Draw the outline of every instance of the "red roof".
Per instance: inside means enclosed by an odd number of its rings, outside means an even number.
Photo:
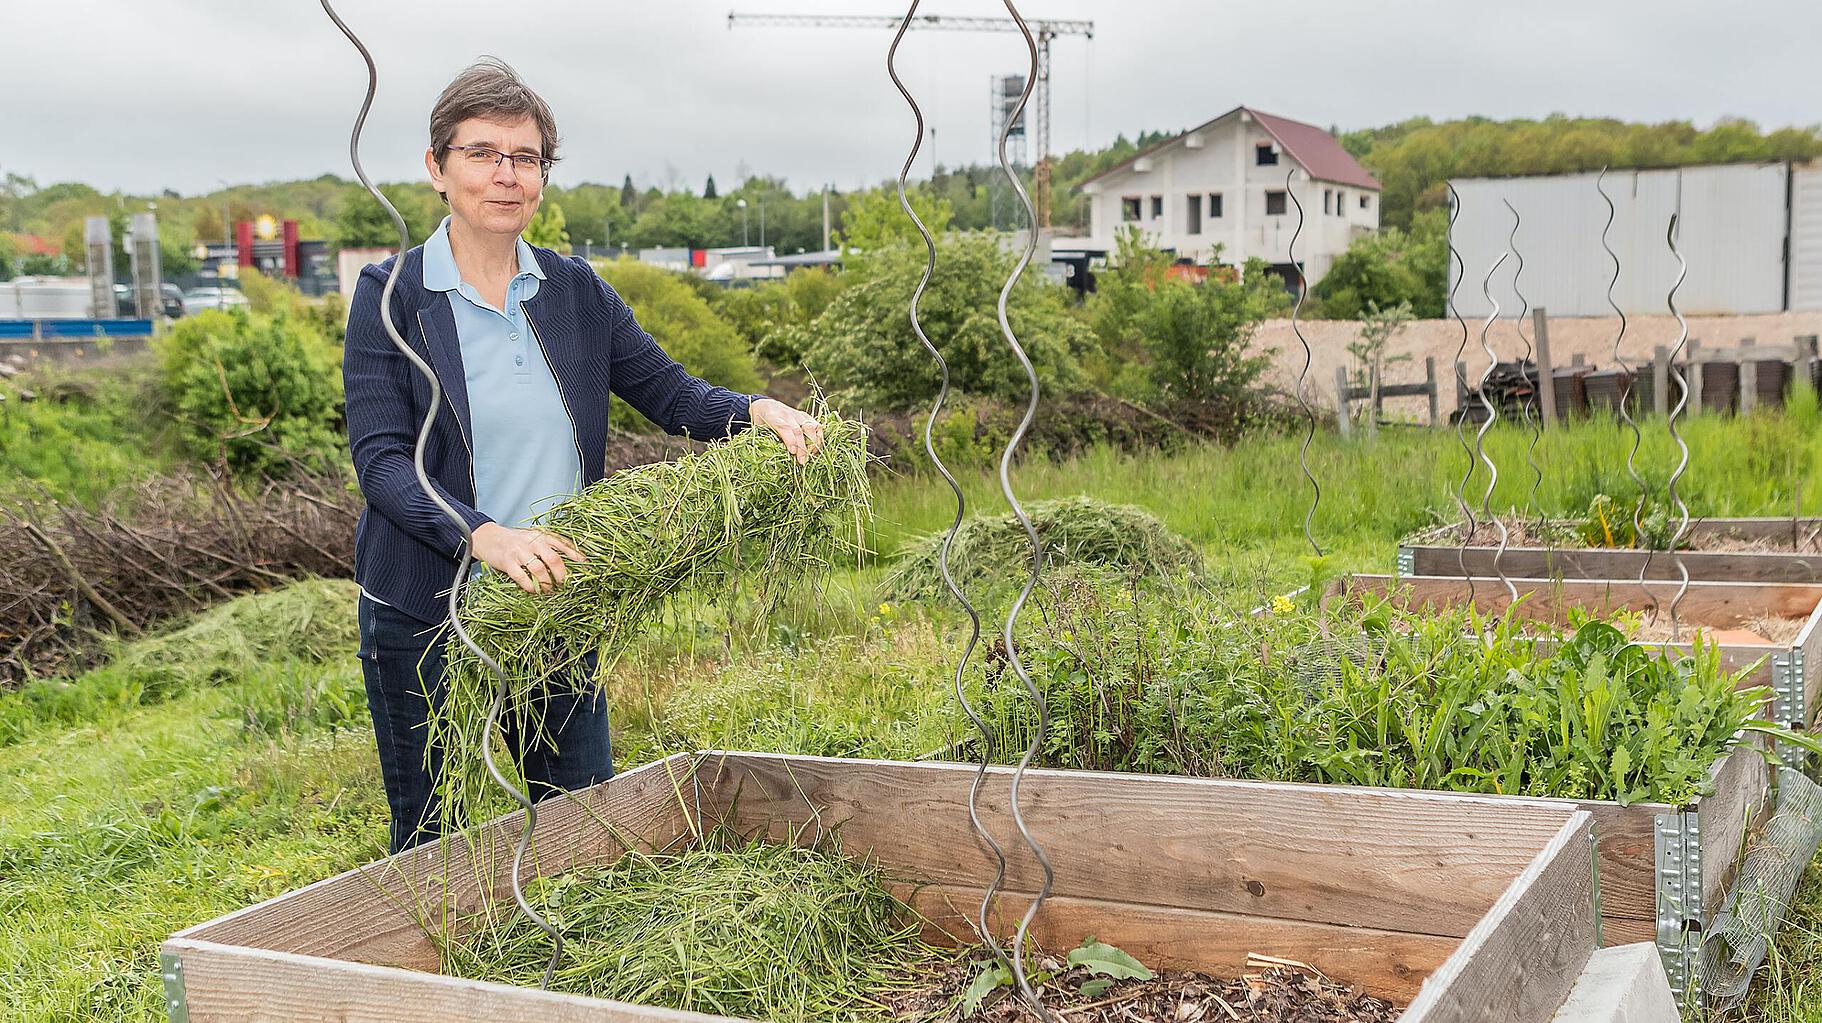
[[[1335,137],[1320,127],[1244,107],[1314,179],[1380,190],[1380,184],[1340,143]]]
[[[1279,143],[1280,147],[1302,166],[1313,179],[1356,186],[1378,191],[1382,186],[1331,134],[1319,127],[1242,106],[1229,111],[1173,138],[1157,144],[1086,180],[1093,181],[1128,168],[1139,159],[1180,141],[1183,137],[1241,112],[1248,114]]]
[[[55,256],[61,253],[61,245],[47,238],[37,235],[18,233],[9,234],[21,255],[46,255]]]

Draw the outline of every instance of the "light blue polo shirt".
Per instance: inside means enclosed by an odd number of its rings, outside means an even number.
[[[528,323],[520,304],[536,295],[545,276],[529,244],[521,238],[517,244],[519,270],[509,284],[504,310],[489,305],[470,284],[461,280],[448,237],[449,216],[424,244],[423,282],[426,289],[446,292],[456,324],[471,415],[476,507],[502,526],[526,526],[535,512],[580,491],[581,466],[572,423],[543,350]]]

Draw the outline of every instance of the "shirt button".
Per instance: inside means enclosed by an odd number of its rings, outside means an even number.
[[[522,366],[524,363],[524,358],[521,356],[515,356],[514,360],[515,366]]]
[[[516,332],[509,334],[509,340],[515,341],[519,339],[519,336]]]

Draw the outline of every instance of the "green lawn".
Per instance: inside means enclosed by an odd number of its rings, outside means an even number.
[[[352,589],[345,583],[313,583],[217,609],[183,631],[123,649],[114,663],[80,679],[38,684],[26,693],[0,695],[0,1018],[37,1020],[162,1019],[154,950],[169,932],[375,858],[383,852],[385,808],[352,645]],[[947,677],[958,639],[956,615],[943,608],[883,606],[874,591],[883,569],[874,563],[838,572],[762,631],[727,642],[713,609],[679,609],[613,670],[617,759],[623,767],[680,746],[739,745],[832,754],[924,752],[949,737]],[[1100,451],[1069,462],[1028,464],[1014,475],[1023,500],[1086,493],[1146,507],[1201,547],[1221,585],[1274,593],[1305,576],[1302,519],[1308,504],[1294,438],[1262,437],[1231,448],[1203,447],[1150,458]],[[1397,537],[1452,513],[1451,485],[1465,463],[1453,433],[1386,431],[1371,445],[1318,436],[1310,463],[1325,487],[1314,535],[1343,567],[1388,570]],[[1822,478],[1822,435],[1813,401],[1793,415],[1733,424],[1710,418],[1690,425],[1694,460],[1683,491],[1701,514],[1786,514],[1794,508],[1799,480]],[[1601,492],[1630,499],[1621,461],[1626,441],[1612,426],[1590,425],[1549,435],[1540,452],[1549,465],[1540,501],[1549,512],[1574,512]],[[1770,1021],[1822,1021],[1822,996],[1810,975],[1822,960],[1822,867],[1814,869],[1754,1018]],[[952,507],[938,479],[920,475],[880,481],[869,546],[888,553],[911,535],[946,525]],[[1491,448],[1505,471],[1496,505],[1524,505],[1530,486],[1520,434],[1499,431]],[[971,508],[1003,511],[989,466],[963,467]],[[1661,481],[1674,454],[1656,423],[1640,461]],[[1816,515],[1822,496],[1803,492],[1803,511]]]

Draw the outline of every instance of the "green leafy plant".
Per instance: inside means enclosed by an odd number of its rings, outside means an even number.
[[[673,358],[693,374],[709,382],[743,393],[758,392],[761,383],[754,357],[738,334],[691,288],[682,275],[631,259],[597,261],[596,269],[630,307],[642,328]],[[625,402],[614,402],[610,414],[615,429],[650,431],[657,428]]]
[[[164,395],[181,443],[193,457],[223,464],[241,473],[283,475],[300,465],[317,471],[340,465],[345,457],[341,432],[343,395],[338,352],[309,320],[284,313],[265,315],[235,309],[206,311],[180,321],[158,344]]]
[[[1586,799],[1682,802],[1700,793],[1709,769],[1748,732],[1762,732],[1805,748],[1822,748],[1812,739],[1773,727],[1757,717],[1770,691],[1740,687],[1744,674],[1723,669],[1718,646],[1701,642],[1684,654],[1635,642],[1614,623],[1586,619],[1559,633],[1512,614],[1487,619],[1468,609],[1404,611],[1385,599],[1334,600],[1319,616],[1289,601],[1261,614],[1222,612],[1149,597],[1137,588],[1114,590],[1078,584],[1043,591],[1021,650],[1052,711],[1051,729],[1039,757],[1046,766],[1239,777]],[[1023,751],[1035,725],[1021,686],[989,665],[981,699],[1005,758]]]
[[[779,330],[767,344],[803,353],[808,370],[839,399],[873,411],[922,409],[939,387],[930,356],[913,334],[907,307],[926,265],[923,245],[899,244],[874,251],[863,264],[843,273],[853,279],[814,321]],[[993,235],[948,233],[939,239],[936,272],[919,306],[923,330],[947,359],[953,388],[960,392],[1023,403],[1029,387],[1024,371],[1008,350],[994,312],[1001,287],[1017,259]],[[1085,383],[1079,358],[1093,344],[1087,328],[1074,316],[1061,289],[1028,270],[1008,299],[1008,318],[1037,371],[1045,393],[1053,397],[1082,390]]]

